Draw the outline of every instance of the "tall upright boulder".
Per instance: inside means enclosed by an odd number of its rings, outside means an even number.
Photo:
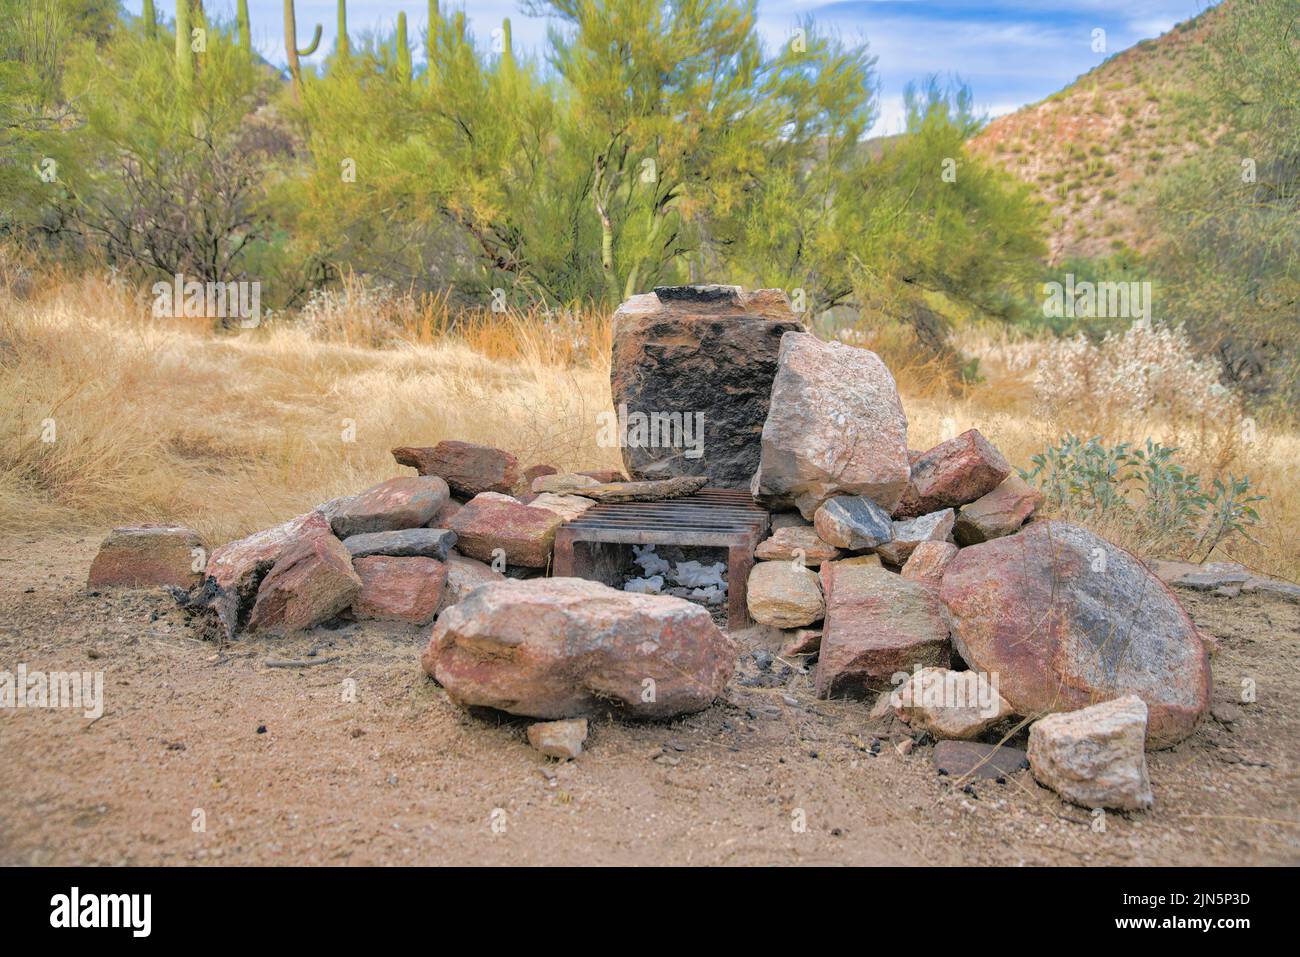
[[[908,487],[911,472],[906,439],[907,422],[892,374],[874,352],[836,342],[824,342],[804,332],[787,332],[782,338],[768,415],[762,431],[760,466],[750,486],[757,500],[771,508],[796,507],[810,521],[821,504],[835,495],[863,495],[890,512]]]
[[[611,373],[611,386],[614,414],[604,430],[604,441],[618,441],[629,477],[646,480],[705,475],[715,487],[745,488],[758,465],[761,435],[767,415],[782,335],[804,328],[781,290],[744,291],[738,286],[706,285],[658,288],[652,293],[632,297],[615,312]]]

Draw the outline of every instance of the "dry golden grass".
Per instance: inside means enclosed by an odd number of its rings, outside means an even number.
[[[561,467],[617,466],[618,452],[596,447],[595,415],[609,405],[607,365],[566,363],[527,316],[478,317],[467,329],[468,340],[505,358],[490,358],[450,331],[435,345],[413,344],[377,349],[319,341],[287,325],[226,336],[147,317],[147,305],[100,281],[67,282],[29,302],[0,297],[0,405],[0,525],[10,529],[100,526],[117,522],[181,521],[217,542],[274,523],[324,501],[405,472],[388,453],[395,444],[430,444],[453,437],[509,448],[525,464],[546,461]],[[47,421],[53,421],[54,442],[42,441]]]
[[[148,300],[98,279],[65,279],[18,300],[0,285],[0,525],[11,532],[102,527],[116,523],[175,520],[196,528],[216,544],[403,472],[389,456],[390,447],[459,438],[509,449],[526,465],[545,461],[562,468],[619,466],[618,451],[596,446],[596,414],[610,408],[608,382],[609,318],[584,310],[560,325],[541,315],[452,314],[445,302],[394,301],[375,309],[338,309],[313,331],[285,322],[232,335],[149,317]],[[1291,430],[1260,428],[1253,447],[1223,438],[1236,433],[1224,424],[1047,419],[1035,412],[1026,379],[1011,365],[989,364],[989,380],[956,396],[944,395],[925,363],[894,365],[910,418],[912,447],[926,448],[966,428],[977,427],[1019,467],[1068,430],[1118,441],[1151,438],[1182,446],[1188,466],[1209,475],[1244,471],[1267,496],[1256,544],[1238,541],[1216,551],[1214,559],[1233,558],[1271,574],[1300,579],[1299,437]],[[1136,544],[1121,527],[1100,530],[1125,544]],[[52,421],[54,442],[42,441]]]

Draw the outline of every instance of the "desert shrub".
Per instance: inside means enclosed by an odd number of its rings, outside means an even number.
[[[1208,484],[1175,458],[1180,449],[1147,439],[1144,444],[1121,443],[1112,447],[1096,436],[1085,440],[1068,433],[1060,442],[1031,457],[1032,469],[1020,469],[1022,477],[1042,490],[1048,510],[1058,516],[1105,528],[1120,527],[1128,532],[1139,550],[1206,558],[1218,545],[1240,535],[1249,539],[1249,529],[1260,521],[1255,505],[1265,498],[1255,493],[1248,477],[1213,478]]]
[[[68,60],[65,86],[85,121],[64,138],[62,153],[68,171],[61,178],[69,208],[110,263],[154,276],[181,273],[203,280],[227,280],[246,276],[248,252],[271,234],[272,224],[259,206],[267,168],[283,145],[251,118],[270,93],[271,75],[255,66],[230,29],[216,23],[207,27],[205,51],[195,56],[192,77],[178,76],[174,43],[164,32],[120,31],[105,50],[83,43]]]
[[[1082,334],[1050,344],[1040,356],[1034,382],[1035,398],[1051,414],[1090,415],[1102,418],[1115,415],[1160,413],[1175,419],[1207,419],[1239,421],[1242,413],[1238,397],[1220,381],[1222,371],[1214,358],[1200,356],[1181,327],[1138,321],[1122,333],[1108,333],[1097,343]]]

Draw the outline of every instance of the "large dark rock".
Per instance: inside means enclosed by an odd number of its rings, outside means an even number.
[[[780,290],[759,290],[749,294],[734,286],[665,287],[627,300],[615,314],[611,377],[612,398],[620,435],[629,441],[622,448],[623,460],[632,479],[658,479],[690,475],[707,475],[712,486],[746,489],[759,463],[762,430],[766,419],[781,337],[785,332],[803,329]],[[684,416],[699,414],[698,429],[680,429],[675,447],[654,446],[655,432],[637,445],[637,415],[669,415],[673,425],[698,425]]]

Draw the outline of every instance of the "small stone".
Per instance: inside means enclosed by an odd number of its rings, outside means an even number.
[[[544,569],[549,563],[556,530],[565,520],[553,511],[512,502],[484,500],[480,497],[465,506],[453,519],[450,526],[457,536],[457,550],[466,555],[487,562],[497,557],[499,549],[506,564]]]
[[[893,695],[894,710],[900,720],[917,730],[928,732],[938,739],[971,739],[1013,714],[1010,706],[998,692],[994,681],[982,673],[971,671],[959,672],[941,668],[922,668],[911,676]]]
[[[1134,694],[1071,712],[1048,715],[1033,724],[1030,729],[1028,755],[1034,778],[1067,800],[1086,808],[1110,808],[1133,810],[1150,808],[1154,802],[1147,771],[1145,751],[1148,711],[1146,703]]]
[[[361,590],[352,604],[352,612],[355,618],[397,621],[421,626],[432,621],[438,609],[447,575],[445,563],[430,558],[374,556],[354,559],[353,567],[361,581]]]
[[[954,528],[954,537],[959,544],[964,546],[976,544],[1016,532],[1031,518],[1043,502],[1043,495],[1018,476],[1012,475],[1002,482],[997,488],[960,509]]]
[[[904,738],[895,744],[895,748],[898,754],[902,756],[910,755],[914,747],[914,741],[910,738]]]
[[[780,652],[781,656],[788,658],[814,654],[819,650],[822,637],[821,629],[800,628],[793,631],[785,641]]]
[[[781,628],[796,628],[808,625],[823,618],[824,606],[817,574],[804,567],[785,561],[779,562],[759,562],[752,568],[747,585],[747,603],[750,615],[756,622]]]
[[[817,510],[814,516],[815,531],[823,540],[834,546],[852,551],[871,549],[890,541],[894,534],[894,525],[887,511],[865,496],[835,496],[824,502]]]
[[[911,466],[910,477],[906,492],[892,512],[896,518],[915,517],[973,502],[998,487],[1011,474],[1011,467],[1002,455],[976,429],[971,429],[933,448],[924,454]]]
[[[941,581],[947,565],[958,552],[957,545],[944,541],[925,541],[918,544],[902,567],[901,573],[904,578],[937,586]]]
[[[88,586],[94,588],[123,587],[130,588],[171,587],[188,589],[202,580],[204,566],[207,556],[206,547],[197,532],[183,526],[147,524],[115,528],[103,542],[90,568]]]
[[[573,719],[534,723],[527,728],[527,736],[531,746],[548,757],[559,759],[576,759],[581,752],[588,733],[588,723],[586,718]]]
[[[799,561],[809,567],[818,567],[822,561],[833,560],[842,556],[841,551],[823,540],[811,526],[791,526],[779,529],[757,546],[754,554],[757,559],[765,561]]]
[[[1224,701],[1215,701],[1211,707],[1211,714],[1214,719],[1225,726],[1230,726],[1240,721],[1242,717],[1242,710],[1232,702]]]
[[[421,557],[444,561],[456,540],[456,534],[446,529],[422,528],[412,528],[394,531],[370,533],[350,536],[342,542],[354,559],[372,556]]]
[[[333,502],[324,507],[335,535],[342,539],[360,534],[406,529],[414,529],[425,525],[449,498],[448,486],[441,478],[430,476],[405,476],[381,483],[353,496]]]
[[[942,510],[914,518],[893,521],[893,539],[879,546],[876,550],[883,560],[895,566],[903,565],[917,546],[924,542],[931,541],[940,542],[946,540],[950,534],[955,520],[955,513],[950,507]]]
[[[392,453],[397,463],[416,468],[421,476],[438,476],[458,495],[468,498],[486,491],[511,493],[518,481],[517,460],[507,452],[484,445],[459,441],[444,441],[432,448],[401,447],[393,449]]]
[[[993,780],[1029,767],[1027,755],[1023,750],[1005,746],[999,746],[967,741],[940,740],[934,750],[934,759],[939,774],[961,778],[969,775],[975,779]]]

